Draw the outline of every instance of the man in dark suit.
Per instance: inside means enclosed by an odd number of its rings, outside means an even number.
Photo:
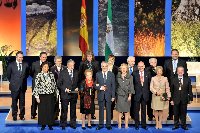
[[[135,64],[135,57],[131,56],[130,55],[127,59],[127,61],[129,69],[129,74],[132,75],[134,74],[132,73],[138,70],[138,69],[136,65]],[[131,101],[130,114],[131,118],[134,119],[134,96],[132,95]],[[125,119],[124,112],[122,117],[123,121]]]
[[[151,78],[157,75],[156,72],[157,63],[157,59],[155,58],[150,58],[149,61],[150,66],[145,69],[147,71],[148,71],[151,77]],[[152,96],[152,92],[150,91],[149,95],[149,99],[147,103],[147,110],[148,120],[151,121],[152,121],[154,116],[153,113],[153,109],[151,108]]]
[[[60,126],[62,127],[62,131],[63,129],[64,131],[67,124],[67,120],[68,106],[70,102],[70,127],[74,129],[76,129],[76,106],[78,95],[76,92],[78,92],[78,71],[75,70],[74,67],[75,62],[71,59],[67,61],[67,69],[63,70],[60,74],[58,79],[58,83],[59,87],[61,90],[61,103],[62,109],[61,108]]]
[[[104,107],[106,103],[106,127],[109,131],[110,130],[112,129],[111,124],[111,101],[113,102],[115,99],[115,77],[113,73],[109,71],[108,70],[108,63],[104,61],[101,64],[102,71],[97,73],[96,74],[96,82],[95,89],[99,90],[98,91],[97,98],[98,96],[99,112],[99,126],[95,129],[100,130],[102,127],[103,129],[104,117]]]
[[[182,66],[184,69],[184,76],[188,76],[187,71],[187,66],[186,61],[183,60],[179,58],[179,51],[176,49],[172,49],[171,53],[172,59],[169,59],[165,61],[164,66],[164,77],[165,75],[168,79],[170,86],[173,81],[170,80],[173,79],[174,76],[177,76],[177,72],[176,71],[177,67]],[[169,113],[168,120],[173,120],[173,107],[170,103],[169,108]]]
[[[67,68],[63,65],[62,64],[62,57],[60,56],[55,56],[54,59],[55,65],[51,67],[50,71],[53,73],[56,81],[57,85],[58,86],[58,82],[57,81],[60,74],[64,69],[65,69]],[[59,115],[60,110],[59,109],[59,101],[60,103],[59,98],[60,92],[60,88],[58,87],[59,93],[59,96],[57,93],[57,96],[55,98],[55,120],[57,120]]]
[[[145,66],[143,62],[141,60],[138,64],[138,71],[134,72],[133,75],[133,81],[135,89],[134,102],[134,107],[135,113],[134,111],[135,129],[138,130],[139,128],[139,118],[140,104],[141,106],[141,120],[142,128],[146,130],[147,130],[146,123],[146,106],[149,99],[149,95],[150,91],[149,87],[151,78],[149,72],[144,70]]]
[[[40,60],[32,63],[30,74],[32,78],[32,91],[34,90],[35,84],[35,80],[36,76],[41,70],[40,65],[47,60],[47,53],[45,52],[41,52],[39,58],[40,56]],[[36,111],[37,109],[37,105],[38,105],[36,100],[34,96],[32,96],[32,100],[31,111],[31,119],[35,119],[36,115],[37,115]]]
[[[179,117],[181,121],[181,126],[184,130],[188,130],[188,128],[186,124],[186,120],[187,104],[189,104],[191,100],[192,101],[193,101],[193,97],[192,90],[191,81],[189,77],[185,76],[184,75],[184,68],[181,66],[180,65],[177,69],[177,76],[173,77],[172,80],[174,82],[171,82],[171,100],[172,98],[171,104],[174,105],[174,126],[173,130],[178,129],[179,127]]]
[[[10,92],[11,90],[12,104],[12,116],[14,121],[18,120],[17,119],[18,105],[17,107],[18,100],[19,98],[19,104],[20,112],[19,116],[21,120],[25,120],[24,116],[25,114],[25,93],[27,89],[27,79],[29,75],[29,68],[27,63],[23,62],[23,53],[22,51],[18,51],[16,54],[16,61],[13,62],[8,65],[7,72],[7,77],[10,83],[9,86]]]

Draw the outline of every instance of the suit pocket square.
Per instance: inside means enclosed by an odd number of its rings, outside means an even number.
[[[100,84],[96,84],[97,88],[99,85]]]

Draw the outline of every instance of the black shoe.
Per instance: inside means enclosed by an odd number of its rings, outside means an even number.
[[[86,130],[86,127],[82,127],[83,130]]]
[[[139,126],[137,124],[135,127],[136,130],[139,130]]]
[[[106,126],[107,130],[112,130],[112,128],[113,127],[109,126],[107,128]]]
[[[65,130],[65,127],[63,125],[62,130]]]
[[[147,126],[142,126],[143,129],[148,130]]]
[[[123,114],[121,118],[123,120],[125,120],[125,116]]]
[[[175,130],[179,128],[179,126],[175,126],[171,129],[174,130]]]
[[[103,128],[103,127],[98,126],[96,129],[97,130],[99,130]]]
[[[35,116],[31,116],[31,119],[35,119],[36,117]]]
[[[13,121],[17,121],[17,117],[13,117]]]
[[[173,120],[173,116],[169,116],[168,115],[167,120]]]
[[[91,126],[86,126],[90,129],[93,127]]]
[[[52,126],[49,126],[49,130],[53,130]]]
[[[92,117],[91,115],[91,119],[95,119],[97,118],[93,115]]]
[[[76,129],[76,126],[69,126],[73,129]]]
[[[181,126],[182,129],[187,130],[188,130],[188,127],[186,126]]]
[[[42,125],[41,130],[44,130],[46,126],[44,125]]]
[[[21,118],[19,119],[24,121],[26,119],[23,117],[19,117]]]

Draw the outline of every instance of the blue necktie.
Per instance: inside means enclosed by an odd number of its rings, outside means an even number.
[[[133,71],[132,72],[132,67],[130,67],[129,70],[129,74],[131,75]]]
[[[106,73],[104,71],[104,84],[106,84]]]

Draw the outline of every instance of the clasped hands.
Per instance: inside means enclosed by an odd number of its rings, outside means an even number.
[[[71,91],[71,90],[67,88],[66,87],[65,92],[70,93]],[[75,91],[78,91],[78,88],[76,88]]]

